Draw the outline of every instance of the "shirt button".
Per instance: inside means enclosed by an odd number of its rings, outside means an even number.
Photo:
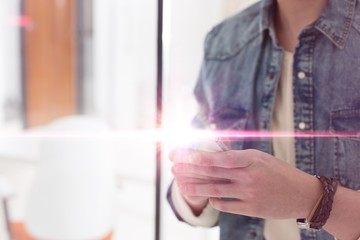
[[[250,236],[253,238],[256,238],[257,237],[257,233],[255,231],[251,231],[253,232],[250,232]]]
[[[305,72],[301,71],[300,72],[299,71],[297,75],[300,80],[301,80],[305,79],[306,75]]]
[[[306,123],[302,122],[300,122],[298,126],[300,128],[298,129],[304,130],[306,127]]]

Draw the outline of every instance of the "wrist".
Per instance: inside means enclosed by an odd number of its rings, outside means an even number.
[[[323,194],[322,191],[322,187],[320,182],[314,176],[308,175],[307,179],[302,185],[304,189],[303,196],[302,194],[302,199],[304,200],[300,205],[300,214],[296,217],[301,218],[309,218],[313,213],[315,208],[321,199]]]
[[[307,228],[315,229],[321,229],[326,223],[330,215],[332,208],[338,183],[334,178],[329,178],[322,176],[315,176],[317,180],[321,183],[322,194],[314,205],[306,218],[302,218],[297,220],[299,228],[309,229]]]

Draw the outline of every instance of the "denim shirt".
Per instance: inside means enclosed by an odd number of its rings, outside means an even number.
[[[300,32],[298,36],[299,41],[294,54],[293,75],[294,119],[295,133],[351,134],[351,136],[296,137],[295,142],[296,167],[308,173],[336,177],[341,185],[353,189],[360,190],[360,138],[355,135],[360,136],[360,8],[358,0],[329,0],[328,4],[319,18]],[[196,127],[205,128],[211,124],[220,130],[224,129],[254,131],[270,131],[272,114],[277,85],[280,77],[283,49],[278,45],[272,23],[275,0],[264,0],[253,5],[244,11],[224,21],[212,29],[206,38],[204,59],[199,79],[195,88],[195,93],[200,109],[193,122]],[[262,240],[264,221],[260,219],[226,213],[221,213],[219,220],[220,240]],[[233,145],[234,149],[256,149],[272,154],[271,139],[267,138],[237,139]],[[314,239],[329,240],[335,239],[324,230],[319,231],[301,230],[302,239],[310,240]]]

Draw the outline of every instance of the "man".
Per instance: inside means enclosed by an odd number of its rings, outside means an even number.
[[[353,190],[360,190],[360,93],[360,7],[355,0],[263,0],[215,27],[206,37],[204,63],[195,90],[195,94],[201,108],[194,121],[195,127],[204,128],[214,125],[216,130],[241,130],[273,133],[273,138],[260,136],[251,139],[233,138],[232,151],[211,153],[203,151],[176,149],[170,154],[175,180],[170,189],[168,198],[179,219],[194,225],[207,226],[220,225],[220,240],[259,239],[275,240],[286,239],[335,239],[350,240],[360,238],[360,193]],[[288,138],[279,138],[277,132],[292,132]],[[304,228],[299,232],[296,223]]]

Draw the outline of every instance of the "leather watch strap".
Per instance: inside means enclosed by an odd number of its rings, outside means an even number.
[[[313,216],[310,220],[310,227],[316,229],[321,229],[325,224],[330,215],[330,211],[331,212],[334,199],[335,193],[337,189],[337,181],[333,178],[327,178],[323,176],[316,176],[322,184],[323,192],[323,197],[321,203],[316,210]]]
[[[314,212],[310,218],[311,219],[298,219],[298,223],[300,227],[305,228],[317,229],[321,229],[325,224],[330,215],[332,208],[333,203],[335,194],[336,192],[338,183],[337,182],[334,178],[329,178],[322,176],[314,176],[321,182],[322,186],[323,194],[320,203],[318,203]]]

